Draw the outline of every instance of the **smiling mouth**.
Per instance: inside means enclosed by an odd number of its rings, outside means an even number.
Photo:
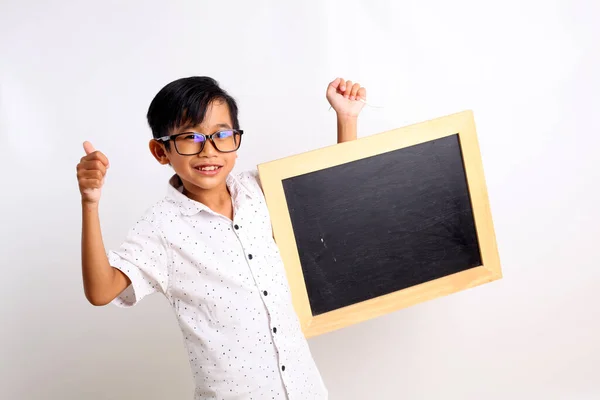
[[[222,168],[221,166],[211,165],[213,166],[200,166],[194,167],[197,169],[201,171],[213,171]]]
[[[218,165],[199,165],[199,166],[192,167],[197,171],[204,175],[214,175],[218,173],[222,168],[222,166]]]

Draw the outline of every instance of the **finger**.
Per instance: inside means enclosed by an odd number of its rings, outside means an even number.
[[[82,162],[89,161],[98,160],[103,163],[106,167],[107,168],[109,168],[109,161],[107,157],[101,152],[100,151],[96,151],[82,158]]]
[[[350,94],[350,98],[351,100],[355,100],[357,94],[359,89],[361,88],[360,84],[356,83],[352,86],[352,88]]]
[[[340,83],[338,87],[338,93],[343,94],[343,93],[346,89],[346,81],[342,78],[340,78]]]
[[[357,99],[367,100],[366,99],[367,93],[366,88],[362,87],[361,87],[358,92],[357,95]]]
[[[343,94],[345,98],[349,98],[352,88],[353,83],[351,82],[353,81],[348,80],[347,82],[346,80],[345,90]]]
[[[101,180],[104,178],[104,174],[101,171],[97,170],[79,170],[77,174],[79,180],[94,179]]]
[[[329,88],[331,88],[337,91],[338,88],[342,80],[340,79],[342,78],[337,78],[329,84]]]
[[[99,159],[105,164],[108,169],[110,166],[109,162],[106,156],[100,152],[97,151],[93,145],[89,141],[85,141],[83,144],[84,151],[86,152],[86,156],[81,160],[88,159],[87,157],[96,153],[99,153],[100,157]],[[93,159],[95,158],[90,158]]]
[[[328,98],[330,98],[335,95],[338,91],[341,80],[341,78],[337,78],[329,84],[327,88],[326,94]]]
[[[85,160],[78,165],[78,169],[85,170],[98,170],[105,174],[107,169],[105,165],[99,160]]]
[[[94,147],[89,141],[85,141],[83,144],[84,151],[86,152],[86,155],[88,155],[96,151]]]

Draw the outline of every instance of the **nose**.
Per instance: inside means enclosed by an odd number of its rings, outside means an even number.
[[[212,140],[207,139],[205,143],[204,142],[204,147],[202,151],[199,155],[210,156],[217,154],[218,152],[215,146],[212,142]]]

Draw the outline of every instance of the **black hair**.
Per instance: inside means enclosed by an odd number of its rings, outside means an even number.
[[[217,81],[210,77],[194,76],[176,80],[168,84],[159,91],[150,104],[147,114],[147,120],[154,138],[158,138],[169,135],[173,129],[185,124],[198,125],[204,120],[208,106],[214,101],[223,101],[227,104],[234,129],[239,129],[238,108],[235,100],[224,90],[220,87]],[[167,141],[165,145],[167,150],[171,149]]]

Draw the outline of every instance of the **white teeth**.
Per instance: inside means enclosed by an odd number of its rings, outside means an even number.
[[[204,167],[200,167],[200,170],[205,171],[213,171],[219,168],[220,167],[214,166],[208,166]]]

